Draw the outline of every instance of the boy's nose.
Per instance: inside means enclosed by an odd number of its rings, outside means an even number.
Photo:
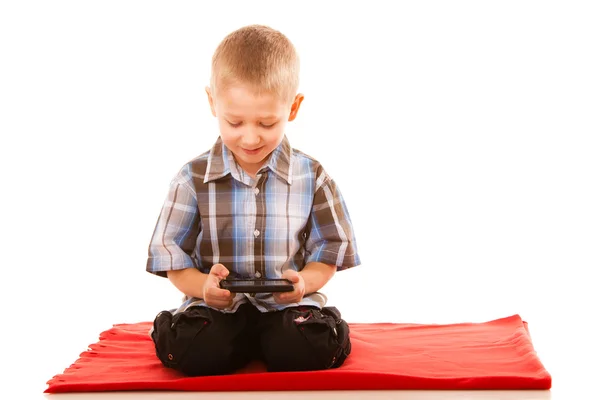
[[[251,149],[255,146],[260,143],[260,136],[256,131],[255,129],[251,128],[250,128],[243,134],[241,142],[244,147]]]

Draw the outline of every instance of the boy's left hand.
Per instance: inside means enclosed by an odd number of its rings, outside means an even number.
[[[273,295],[276,303],[281,304],[295,303],[299,302],[303,299],[305,292],[305,283],[303,278],[298,272],[294,270],[288,269],[282,274],[282,278],[291,281],[294,286],[294,290],[290,292],[284,292],[274,293]]]

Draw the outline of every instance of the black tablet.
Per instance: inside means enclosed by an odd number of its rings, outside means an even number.
[[[293,283],[286,279],[225,279],[220,282],[221,288],[237,293],[264,293],[285,292],[294,291]]]

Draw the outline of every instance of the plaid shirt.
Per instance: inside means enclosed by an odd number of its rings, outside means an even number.
[[[309,262],[320,262],[337,266],[338,271],[360,264],[350,218],[341,194],[336,185],[317,161],[297,150],[291,148],[286,137],[272,153],[269,160],[252,179],[237,163],[232,154],[219,138],[211,150],[197,157],[184,166],[173,180],[150,243],[147,271],[166,278],[166,271],[195,268],[207,274],[214,264],[220,263],[226,266],[232,275],[240,277],[280,278],[283,272],[289,268],[299,271]],[[235,312],[241,303],[250,302],[263,312],[299,305],[325,306],[326,297],[318,292],[306,296],[301,303],[282,305],[275,303],[272,294],[236,294],[233,306],[228,312]],[[203,300],[186,296],[183,303],[175,312],[182,311],[193,305],[206,305]]]

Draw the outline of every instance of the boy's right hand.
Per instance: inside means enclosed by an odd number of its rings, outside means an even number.
[[[206,304],[217,309],[224,309],[230,307],[233,303],[233,298],[235,297],[235,293],[233,293],[228,290],[220,288],[220,281],[226,278],[229,274],[228,268],[221,264],[215,264],[211,269],[205,282],[203,289],[203,297]]]

